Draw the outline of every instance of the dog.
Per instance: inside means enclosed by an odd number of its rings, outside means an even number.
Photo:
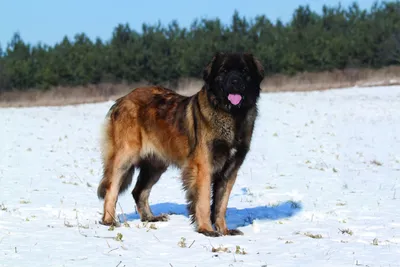
[[[116,100],[106,117],[102,146],[103,168],[103,176],[99,184],[97,192],[99,199],[104,199],[104,213],[100,223],[104,225],[119,225],[114,218],[117,198],[131,185],[135,168],[140,170],[137,180],[132,193],[141,221],[155,222],[170,220],[167,214],[154,216],[150,208],[148,200],[151,189],[170,165],[181,169],[183,189],[186,193],[190,220],[198,233],[213,237],[224,235],[244,235],[239,229],[227,229],[225,216],[229,197],[240,167],[249,151],[256,119],[258,114],[257,103],[261,92],[260,84],[264,78],[264,67],[252,53],[216,52],[203,71],[204,84],[198,92],[191,96],[184,96],[162,86],[147,86],[136,88],[126,95]]]

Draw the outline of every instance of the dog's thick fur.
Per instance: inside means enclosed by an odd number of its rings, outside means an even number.
[[[114,216],[118,195],[126,190],[131,183],[135,167],[141,170],[132,194],[142,221],[168,221],[167,215],[153,216],[148,200],[151,189],[170,165],[178,167],[182,172],[183,188],[186,192],[189,214],[199,233],[209,236],[232,235],[242,234],[240,230],[227,228],[225,218],[228,199],[240,168],[249,150],[257,112],[257,103],[260,93],[260,84],[264,77],[264,69],[258,60],[250,53],[219,53],[215,54],[203,73],[204,85],[198,93],[189,97],[180,95],[171,90],[157,86],[137,88],[125,96],[117,100],[107,115],[103,144],[103,151],[104,174],[98,188],[98,198],[104,198],[104,212],[101,224],[109,225],[116,223]],[[242,99],[239,104],[228,101],[228,94],[241,94]],[[210,204],[212,192],[212,204]]]

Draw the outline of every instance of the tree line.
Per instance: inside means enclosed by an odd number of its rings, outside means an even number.
[[[40,43],[33,45],[23,41],[19,34],[15,33],[6,47],[0,46],[0,90],[39,88],[45,89],[55,86],[73,86],[111,82],[116,83],[146,81],[152,83],[174,82],[186,77],[201,78],[202,70],[215,51],[246,51],[254,53],[262,62],[268,75],[280,73],[289,75],[305,71],[322,71],[349,68],[377,68],[400,63],[400,1],[376,3],[369,9],[362,9],[355,3],[348,6],[324,6],[320,13],[311,10],[309,6],[300,6],[294,11],[290,21],[286,24],[279,20],[274,23],[263,15],[250,19],[241,16],[235,10],[229,25],[223,25],[219,19],[195,19],[189,28],[180,27],[175,20],[164,26],[159,23],[153,25],[143,24],[140,33],[134,30],[127,24],[120,24],[115,27],[109,40],[90,39],[84,33],[76,34],[72,40],[67,37],[52,46]]]

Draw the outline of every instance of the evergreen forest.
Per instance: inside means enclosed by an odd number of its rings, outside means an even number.
[[[108,40],[96,39],[92,40],[84,33],[78,33],[72,38],[65,37],[53,46],[40,43],[32,44],[25,42],[18,32],[13,35],[9,43],[0,45],[0,91],[21,90],[36,88],[45,90],[55,86],[79,86],[91,84],[124,82],[129,83],[144,81],[155,84],[177,81],[181,78],[201,78],[203,68],[216,51],[245,51],[253,53],[260,59],[266,70],[266,75],[280,74],[291,75],[301,72],[314,72],[350,68],[377,68],[393,65],[400,65],[400,1],[376,3],[368,9],[362,9],[355,3],[349,6],[324,6],[322,10],[314,11],[307,5],[298,7],[293,13],[289,22],[273,21],[262,15],[252,18],[241,17],[239,12],[235,11],[229,24],[224,26],[219,19],[195,19],[189,28],[181,27],[175,20],[164,26],[159,23],[143,24],[140,31],[133,30],[128,24],[116,25]]]

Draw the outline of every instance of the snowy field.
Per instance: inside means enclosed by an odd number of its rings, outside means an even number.
[[[130,190],[120,197],[117,207],[122,226],[113,229],[100,225],[102,202],[96,197],[96,188],[101,177],[101,166],[98,142],[100,125],[112,102],[64,107],[16,108],[0,109],[0,266],[254,266],[400,266],[400,87],[393,87],[353,88],[320,92],[264,94],[260,101],[260,112],[251,149],[239,174],[230,199],[227,219],[229,227],[237,227],[244,232],[244,236],[210,238],[196,233],[189,224],[178,170],[172,169],[167,171],[151,193],[150,202],[155,213],[166,212],[172,213],[169,222],[146,224],[139,222]]]

